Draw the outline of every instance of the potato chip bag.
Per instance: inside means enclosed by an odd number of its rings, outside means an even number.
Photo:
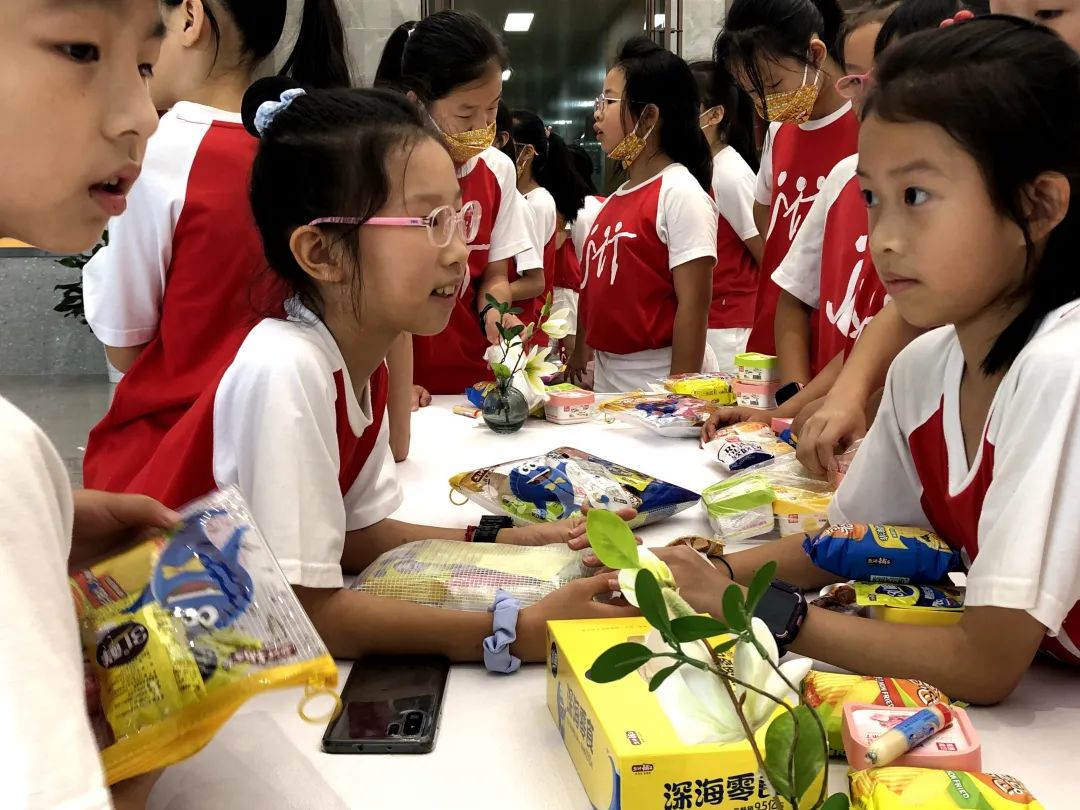
[[[828,673],[811,671],[803,683],[803,699],[806,705],[815,710],[825,726],[831,756],[844,757],[844,747],[842,738],[843,708],[845,704],[854,703],[895,707],[923,707],[938,703],[952,704],[951,700],[938,689],[920,681],[879,677]]]
[[[889,767],[860,771],[852,771],[849,776],[852,810],[945,810],[967,808],[979,808],[983,810],[1042,810],[1042,806],[1016,778],[1004,775],[903,767]]]
[[[310,695],[337,686],[337,668],[285,578],[237,490],[231,489],[211,495],[180,510],[185,522],[170,536],[157,536],[70,577],[81,635],[91,703],[106,779],[111,784],[176,763],[199,752],[242,703],[259,692],[275,687],[304,686]]]
[[[962,570],[963,566],[960,554],[931,531],[917,528],[859,524],[828,526],[816,536],[807,538],[802,546],[815,566],[846,579],[868,582],[891,582],[905,584],[933,584],[943,581],[950,572]]]

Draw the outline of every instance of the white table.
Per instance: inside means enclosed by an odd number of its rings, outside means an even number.
[[[296,715],[297,690],[269,693],[247,703],[201,754],[168,770],[154,790],[149,810],[312,810],[418,808],[469,808],[473,810],[587,810],[590,805],[545,704],[545,668],[537,664],[512,677],[491,676],[478,666],[455,666],[450,677],[436,750],[425,756],[326,755],[319,748],[324,727],[306,724]],[[461,526],[478,521],[483,512],[473,505],[457,507],[449,501],[447,478],[455,473],[570,445],[698,491],[719,479],[716,471],[694,441],[661,440],[645,430],[621,425],[593,424],[559,427],[533,419],[514,437],[496,436],[479,423],[451,413],[457,398],[437,397],[434,405],[414,417],[411,459],[398,467],[406,502],[396,517],[432,525]],[[1074,746],[1080,729],[1080,681],[1073,673],[1038,663],[1003,707],[971,710],[972,717],[983,739],[985,771],[1009,773],[1023,781],[1050,810],[1071,810],[1079,806],[1080,780]],[[704,515],[698,507],[641,533],[649,544],[662,544],[679,535],[709,531]],[[832,767],[830,786],[833,791],[846,788],[846,768],[838,763]],[[340,664],[342,684],[352,664]]]

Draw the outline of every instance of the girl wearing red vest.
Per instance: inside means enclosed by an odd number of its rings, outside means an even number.
[[[261,245],[246,202],[246,189],[257,142],[243,129],[239,111],[244,92],[258,66],[275,49],[285,27],[286,0],[164,0],[163,5],[167,34],[150,88],[156,108],[167,111],[147,151],[142,174],[129,197],[127,210],[109,222],[109,243],[86,267],[83,274],[87,319],[115,366],[125,373],[106,416],[90,434],[84,464],[84,481],[93,488],[124,489],[164,434],[183,415],[238,346],[259,316],[280,309],[282,294],[267,279]],[[306,0],[298,42],[284,69],[312,87],[349,84],[342,25],[333,0]]]
[[[305,94],[286,79],[270,78],[255,84],[244,99],[244,123],[261,136],[252,174],[251,203],[269,264],[293,293],[286,306],[287,318],[265,318],[250,331],[233,359],[162,442],[130,487],[175,506],[216,487],[238,485],[282,568],[334,655],[351,658],[370,653],[426,652],[475,661],[492,629],[492,615],[461,613],[375,598],[344,588],[344,575],[362,570],[382,553],[410,541],[431,538],[467,540],[466,530],[415,526],[389,518],[401,502],[386,424],[387,372],[382,360],[399,334],[434,335],[444,329],[455,307],[468,259],[467,241],[479,227],[477,204],[464,201],[446,150],[424,128],[422,113],[402,96],[386,90],[330,90]],[[546,651],[544,621],[558,617],[619,614],[620,610],[591,602],[593,595],[609,589],[607,576],[580,582],[521,613],[515,657],[541,661]],[[583,532],[583,521],[500,531],[497,541],[529,545],[568,541]]]
[[[505,47],[483,18],[468,12],[440,11],[421,20],[400,25],[388,41],[377,72],[376,86],[395,87],[419,104],[438,129],[455,164],[465,202],[476,202],[481,210],[479,230],[469,249],[469,279],[463,284],[447,328],[436,336],[414,338],[414,382],[424,390],[419,395],[461,393],[468,387],[492,376],[483,357],[489,345],[498,342],[498,313],[488,302],[489,295],[501,302],[510,301],[508,260],[516,258],[518,274],[543,268],[543,261],[530,242],[525,204],[517,192],[514,162],[494,146],[497,110],[502,93],[502,73],[509,65]]]
[[[857,123],[850,104],[833,86],[843,74],[833,52],[842,16],[835,0],[734,0],[716,42],[715,61],[726,65],[755,103],[759,114],[770,122],[755,191],[755,220],[765,241],[753,329],[748,342],[748,350],[775,355],[775,315],[779,290],[772,279],[831,170],[842,159],[857,151]],[[807,382],[808,369],[783,370],[785,381]]]
[[[735,374],[735,357],[745,351],[753,321],[758,284],[758,267],[762,259],[763,243],[753,217],[755,176],[758,160],[753,138],[754,120],[749,98],[737,85],[725,67],[709,60],[691,64],[701,97],[701,123],[713,155],[712,196],[719,209],[717,263],[713,277],[713,293],[709,319],[708,343],[716,354],[720,371]]]
[[[906,321],[932,331],[916,339],[892,364],[878,416],[829,510],[832,521],[929,527],[958,552],[966,569],[965,609],[959,621],[947,627],[888,624],[809,607],[790,650],[856,673],[917,678],[955,698],[990,705],[1010,696],[1039,651],[1080,667],[1080,502],[1075,498],[1080,465],[1080,436],[1075,425],[1080,399],[1080,279],[1074,269],[1080,238],[1080,64],[1073,50],[1049,30],[1018,18],[990,16],[916,34],[890,47],[875,68],[860,138],[859,177],[870,212],[870,249],[882,282]],[[744,584],[769,558],[779,562],[778,577],[805,589],[818,588],[838,578],[811,565],[800,537],[728,557],[733,577]],[[683,595],[698,609],[714,611],[728,577],[681,553],[673,567]]]
[[[596,352],[594,388],[603,392],[637,390],[666,375],[715,369],[715,358],[706,366],[706,335],[717,244],[717,211],[709,196],[712,174],[711,155],[699,122],[699,99],[693,77],[686,62],[646,39],[638,38],[625,43],[596,103],[595,127],[602,149],[626,168],[628,181],[604,202],[587,236],[582,267],[584,275],[577,344],[570,365],[571,376],[579,381],[585,373],[589,347]]]

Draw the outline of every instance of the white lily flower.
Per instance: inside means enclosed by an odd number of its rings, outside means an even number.
[[[570,312],[568,308],[563,308],[551,314],[541,325],[541,330],[550,338],[554,340],[561,340],[568,336],[571,328],[569,321],[569,316]]]
[[[554,374],[558,371],[558,366],[546,360],[552,348],[548,347],[541,348],[534,346],[527,355],[523,372],[528,384],[533,391],[547,401],[548,397],[543,379]]]
[[[668,565],[647,548],[638,547],[639,567],[620,570],[618,576],[620,590],[627,601],[635,607],[639,607],[636,595],[636,578],[639,570],[646,569],[653,573],[662,588],[676,588],[676,583],[673,574]]]

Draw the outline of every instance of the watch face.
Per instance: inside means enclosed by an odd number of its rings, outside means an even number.
[[[762,619],[774,636],[783,636],[790,630],[802,598],[796,593],[791,593],[775,588],[769,588],[755,610],[755,617]]]

